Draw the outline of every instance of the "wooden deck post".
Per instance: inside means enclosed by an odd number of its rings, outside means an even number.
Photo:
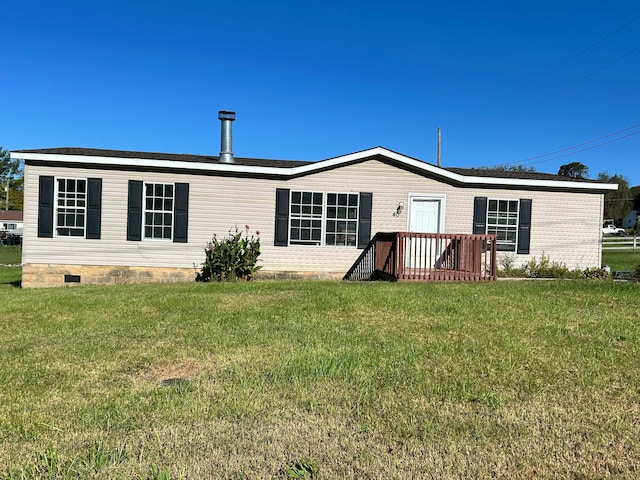
[[[496,244],[495,235],[473,234],[450,234],[407,232],[379,232],[376,236],[375,270],[378,277],[402,281],[446,281],[457,280],[490,281],[496,279]]]

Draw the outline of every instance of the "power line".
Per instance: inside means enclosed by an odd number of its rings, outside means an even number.
[[[640,133],[640,131],[634,132],[624,136],[604,142],[600,144],[563,155],[553,156],[565,152],[587,145],[634,129],[640,127],[640,123],[639,123],[623,129],[603,136],[580,143],[572,146],[567,147],[547,153],[541,154],[510,162],[501,162],[506,165],[522,163],[541,158],[555,156],[538,162],[533,162],[529,164],[536,164],[541,163],[558,158],[561,158],[597,148],[606,144],[621,140]]]
[[[585,49],[569,59],[564,63],[556,67],[551,70],[552,71],[578,58],[598,45],[602,43],[639,19],[640,19],[640,14],[629,21],[613,31],[604,37]]]
[[[580,153],[598,148],[607,144],[613,143],[635,135],[640,134],[640,130],[621,137],[607,141],[591,147],[586,148],[562,155],[561,155],[544,160],[537,162],[530,163],[533,164],[543,163],[550,160],[553,160],[570,156]]]
[[[614,30],[605,36],[569,59],[547,70],[547,74],[553,72],[558,69],[565,66],[574,60],[580,57],[633,23],[640,19],[640,14]],[[468,117],[491,106],[508,97],[516,91],[520,90],[534,82],[532,80],[521,85],[513,89],[507,94],[502,96],[495,100],[488,103],[472,112],[467,113],[456,119],[442,123],[441,126],[445,126]],[[577,81],[550,94],[531,104],[520,109],[513,113],[473,130],[469,133],[506,119],[547,99],[563,90],[569,86],[573,86]],[[609,66],[634,52],[640,48],[639,46],[631,51],[617,58],[583,77],[582,79],[586,78]],[[466,133],[449,139],[465,135]]]
[[[572,87],[581,81],[595,74],[639,50],[639,46],[590,72],[574,82],[569,83],[557,90],[540,98],[537,100],[502,117],[458,135],[446,138],[446,140],[453,140],[462,137],[510,118],[524,111],[545,101],[566,89]],[[627,27],[640,19],[640,14],[612,31],[597,41],[560,64],[548,70],[548,74],[566,65],[585,54]],[[507,94],[502,96],[495,100],[490,102],[475,110],[455,119],[445,122],[440,125],[444,126],[459,121],[483,110],[497,103],[513,94],[514,92],[522,89],[534,81],[529,81],[513,89]],[[425,137],[413,150],[420,146],[426,139]]]
[[[500,122],[512,117],[526,110],[543,102],[569,88],[572,87],[581,81],[603,70],[626,57],[640,50],[640,45],[633,49],[588,73],[575,81],[571,82],[523,107],[504,116],[463,133],[452,137],[447,137],[446,140],[450,140],[462,137],[470,134],[482,129]]]

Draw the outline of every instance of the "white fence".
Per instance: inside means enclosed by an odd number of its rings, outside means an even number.
[[[607,251],[614,250],[632,250],[634,253],[640,246],[638,241],[638,237],[634,235],[635,236],[603,236],[602,243],[602,248]]]

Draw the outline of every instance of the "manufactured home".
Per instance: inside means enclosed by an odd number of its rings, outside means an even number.
[[[13,151],[10,157],[24,160],[25,189],[22,287],[40,287],[73,284],[194,281],[195,271],[204,259],[204,249],[214,234],[220,237],[248,224],[250,236],[260,231],[262,278],[343,278],[378,232],[426,232],[445,235],[489,235],[494,239],[497,259],[507,256],[517,267],[542,254],[571,268],[595,267],[601,264],[601,226],[605,192],[618,186],[548,174],[437,167],[427,162],[379,147],[318,161],[271,160],[235,157],[231,150],[231,123],[235,118],[234,112],[219,112],[223,130],[220,155],[209,156],[75,148],[57,148]]]

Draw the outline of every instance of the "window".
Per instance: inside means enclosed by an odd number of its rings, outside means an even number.
[[[85,229],[87,198],[87,188],[86,179],[60,178],[56,178],[56,194],[55,215],[56,221],[55,230],[56,236],[85,237]]]
[[[332,193],[293,191],[282,188],[275,188],[275,215],[274,246],[285,247],[292,245],[330,245],[353,246],[357,248],[366,248],[371,241],[372,192],[346,193]]]
[[[290,202],[290,227],[289,244],[295,245],[356,246],[357,240],[359,201],[359,193],[331,193],[292,191]]]
[[[518,226],[519,200],[488,199],[486,233],[496,235],[497,247],[497,251],[504,251],[515,252],[517,244]]]
[[[358,194],[329,193],[327,196],[327,205],[325,241],[325,245],[355,246],[357,239],[358,214],[359,198]]]
[[[128,180],[127,228],[126,237],[128,241],[157,240],[171,241],[175,243],[188,243],[188,221],[189,183],[153,183],[140,180]]]
[[[101,212],[102,178],[67,178],[41,175],[38,181],[38,216],[37,237],[42,238],[65,237],[75,237],[89,239],[101,239]]]
[[[531,241],[532,207],[532,199],[523,198],[516,200],[486,199],[488,197],[475,197],[473,209],[473,234],[496,234],[497,249],[503,251],[509,251],[527,255],[530,253]]]
[[[5,230],[17,230],[17,224],[15,223],[4,223],[3,226]]]
[[[145,183],[144,220],[144,239],[150,239],[171,240],[173,236],[174,187],[174,184],[156,183]]]
[[[323,197],[323,193],[295,191],[291,193],[290,216],[291,227],[290,228],[290,244],[299,244],[320,245],[322,237]]]

